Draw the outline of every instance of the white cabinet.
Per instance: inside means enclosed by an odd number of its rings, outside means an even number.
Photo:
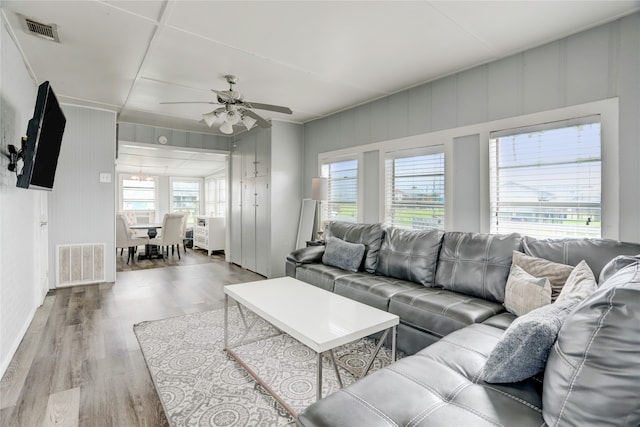
[[[225,249],[225,218],[221,217],[216,217],[196,216],[196,221],[194,229],[194,249],[196,247],[207,250],[208,255],[211,255],[212,251]]]
[[[230,231],[231,261],[245,268],[268,277],[283,277],[286,255],[295,248],[302,192],[302,126],[274,121],[271,129],[255,129],[246,133],[235,143],[231,163],[231,187],[230,202],[231,206]]]

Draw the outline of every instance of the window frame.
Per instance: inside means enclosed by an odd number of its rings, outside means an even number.
[[[400,148],[396,150],[388,150],[381,153],[381,159],[382,191],[381,190],[382,197],[381,202],[383,215],[380,220],[387,226],[393,226],[410,230],[430,230],[435,229],[444,231],[447,223],[447,163],[447,156],[444,144],[438,144],[436,145],[427,145],[417,148]],[[433,155],[442,155],[443,200],[442,204],[443,214],[442,223],[438,226],[424,229],[400,227],[396,224],[391,222],[388,216],[391,208],[387,204],[389,199],[388,186],[393,178],[388,177],[388,162],[398,159],[405,159]]]
[[[339,154],[319,156],[318,163],[318,176],[323,176],[323,166],[328,164],[354,160],[357,162],[357,175],[356,218],[355,223],[363,223],[363,166],[363,158],[362,153],[347,153],[345,154]],[[328,206],[328,201],[320,201],[321,205],[321,224],[325,224],[331,220],[326,209]],[[327,183],[328,187],[330,185],[328,181]]]
[[[130,210],[149,211],[149,209],[125,209],[124,206],[125,201],[124,194],[124,180],[131,180],[132,177],[137,175],[139,176],[142,174],[130,173],[118,173],[118,205],[120,211]],[[154,183],[154,202],[155,208],[154,210],[157,214],[159,207],[159,177],[155,175],[147,175],[147,177],[150,177]]]
[[[209,176],[204,178],[204,211],[206,216],[223,217],[227,217],[228,205],[229,183],[226,174],[224,175],[217,175]],[[209,185],[214,185],[215,187],[214,191],[216,194],[216,202],[210,202],[208,188]],[[211,214],[209,208],[210,204],[215,206],[213,210],[214,214]],[[224,194],[224,199],[221,203],[218,198],[220,194]],[[224,188],[220,189],[220,182],[224,182]]]
[[[518,232],[538,238],[601,238],[603,230],[602,217],[603,148],[602,133],[602,119],[599,114],[580,117],[497,131],[489,133],[489,159],[490,233],[500,234]],[[559,201],[550,202],[539,201],[539,207],[534,207],[535,203],[528,199],[524,205],[520,195],[524,190],[520,190],[516,193],[505,188],[504,194],[512,196],[501,203],[498,197],[504,192],[498,188],[502,179],[501,174],[508,173],[513,174],[533,172],[531,191],[542,192],[554,191],[548,195],[556,194],[558,190],[549,182],[546,187],[540,187],[540,180],[545,181],[541,171],[518,161],[519,165],[500,165],[500,140],[509,145],[509,137],[523,136],[539,140],[537,134],[592,124],[599,125],[598,157],[591,158],[586,162],[580,160],[580,152],[570,152],[576,158],[569,161],[563,161],[555,158],[553,162],[537,163],[538,167],[549,168],[569,168],[574,170],[582,164],[586,166],[585,172],[589,173],[588,178],[595,177],[599,178],[598,186],[600,190],[596,208],[600,215],[600,227],[590,229],[590,234],[578,224],[561,224],[569,218],[562,217],[575,208],[581,215],[586,215],[592,202],[581,199],[577,202],[572,203],[566,200],[566,195]],[[498,212],[518,212],[518,208],[523,216],[521,220],[531,225],[523,230],[518,226],[519,222],[503,222],[501,227]],[[517,146],[528,142],[512,140],[512,150],[520,150],[524,160],[535,154],[531,152],[531,147]],[[538,215],[547,216],[546,220],[527,221],[527,210],[538,211]],[[599,167],[596,173],[592,170],[594,163]],[[545,151],[543,155],[549,155],[550,151]],[[580,185],[585,184],[581,178]],[[532,161],[539,158],[533,156]]]
[[[192,227],[195,223],[195,218],[198,216],[202,216],[202,214],[204,203],[204,178],[192,177],[169,176],[169,186],[168,190],[169,204],[169,212],[173,213],[178,212],[174,206],[173,189],[173,184],[176,182],[183,182],[188,183],[195,182],[199,184],[198,205],[198,213],[194,214],[193,217],[187,215],[187,227]]]

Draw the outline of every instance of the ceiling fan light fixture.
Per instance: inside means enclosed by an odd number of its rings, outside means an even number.
[[[242,118],[242,122],[246,128],[248,130],[249,130],[256,124],[257,120],[247,115],[243,115]]]
[[[218,116],[213,110],[212,112],[203,114],[202,117],[206,124],[210,127],[217,121],[219,117]]]
[[[233,132],[233,128],[232,124],[227,121],[226,121],[219,127],[220,131],[224,134],[232,134]]]
[[[225,121],[231,124],[232,125],[239,123],[241,119],[240,116],[236,110],[230,110],[226,112],[226,116]]]

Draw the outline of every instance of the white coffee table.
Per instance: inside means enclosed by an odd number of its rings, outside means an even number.
[[[366,375],[388,333],[392,332],[392,361],[395,361],[396,345],[396,327],[400,321],[398,316],[330,292],[290,277],[283,277],[274,279],[225,286],[225,350],[232,356],[253,376],[264,386],[264,382],[255,374],[229,346],[227,325],[229,297],[233,299],[285,333],[291,336],[317,353],[317,377],[316,399],[320,399],[322,392],[322,358],[324,352],[329,352],[340,386],[342,386],[333,351],[337,347],[381,331],[385,331],[375,351],[362,374]],[[290,412],[288,405],[267,386],[271,393]],[[245,328],[250,328],[245,321]]]

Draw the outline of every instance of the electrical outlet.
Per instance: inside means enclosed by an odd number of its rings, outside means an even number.
[[[100,183],[111,183],[111,173],[100,173],[99,178]]]

